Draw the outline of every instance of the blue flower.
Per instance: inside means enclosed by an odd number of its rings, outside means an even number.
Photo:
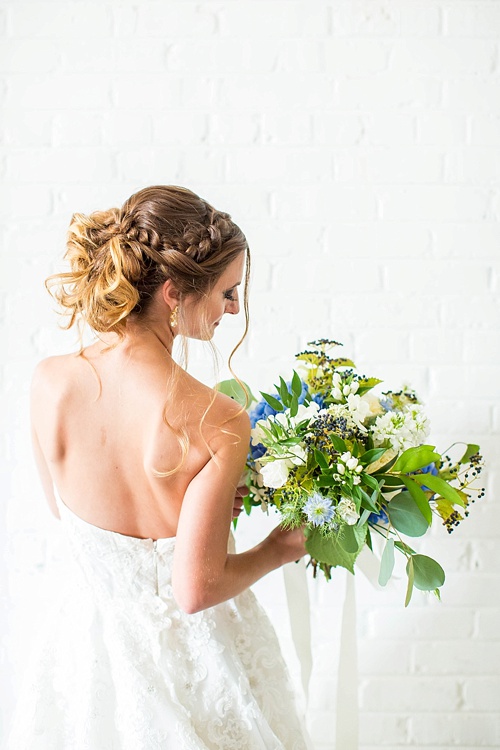
[[[304,513],[306,514],[309,522],[316,526],[320,526],[331,520],[334,514],[334,510],[332,507],[332,501],[318,493],[315,493],[309,497],[303,508]]]
[[[252,429],[254,428],[257,422],[262,419],[266,419],[270,416],[278,413],[278,411],[269,405],[265,399],[263,399],[250,410],[249,415]],[[303,404],[309,393],[307,384],[301,380],[302,386],[302,392],[298,399],[298,404]],[[323,399],[318,393],[311,397],[315,401],[322,407]],[[281,398],[278,393],[274,393],[273,397],[282,404]],[[287,383],[288,390],[291,390],[291,381]]]
[[[250,450],[251,460],[255,461],[259,460],[266,452],[266,447],[261,443],[256,444],[250,443]]]
[[[278,412],[272,407],[263,399],[254,407],[250,410],[249,416],[252,428],[254,428],[257,422],[262,419],[265,420],[271,415],[274,415]],[[279,401],[279,396],[275,396]]]
[[[387,515],[384,510],[381,509],[379,513],[371,513],[368,518],[368,523],[373,524],[384,523],[382,524],[388,523],[389,520]]]
[[[311,395],[311,400],[317,403],[320,409],[326,408],[325,407],[325,400],[323,396],[319,393],[316,393]]]

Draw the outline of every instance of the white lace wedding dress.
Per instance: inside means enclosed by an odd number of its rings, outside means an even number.
[[[295,709],[287,673],[272,626],[249,589],[234,599],[190,616],[180,611],[172,595],[171,572],[175,539],[140,539],[101,529],[80,519],[59,498],[58,505],[72,554],[67,582],[47,622],[24,680],[7,748],[11,750],[304,750],[307,746]]]

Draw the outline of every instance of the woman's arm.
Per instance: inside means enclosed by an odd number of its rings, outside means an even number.
[[[277,528],[257,546],[241,554],[228,554],[227,547],[235,494],[247,457],[250,433],[248,416],[242,412],[225,425],[232,434],[222,434],[215,454],[189,484],[184,498],[178,525],[173,568],[173,583],[174,595],[180,607],[188,613],[197,612],[236,596],[264,575],[286,563],[296,560],[305,554],[305,541],[302,529],[287,531]]]

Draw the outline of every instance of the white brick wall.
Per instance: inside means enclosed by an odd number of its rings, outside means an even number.
[[[488,463],[487,495],[450,539],[439,527],[421,546],[444,563],[448,576],[441,605],[415,593],[410,609],[402,609],[403,583],[376,593],[361,575],[357,577],[359,658],[360,748],[367,750],[500,748],[500,612],[498,550],[500,531],[498,495],[500,404],[499,192],[500,152],[500,0],[203,0],[105,0],[91,3],[78,0],[2,0],[0,7],[0,92],[3,102],[0,137],[1,330],[3,407],[1,540],[5,553],[1,658],[3,723],[10,714],[34,613],[45,602],[40,590],[51,556],[50,540],[58,529],[45,507],[30,454],[27,401],[31,371],[38,358],[73,347],[74,336],[60,331],[41,282],[59,265],[70,214],[120,204],[132,191],[157,182],[187,185],[233,215],[249,237],[254,257],[252,331],[237,362],[238,372],[256,388],[269,388],[277,372],[287,373],[294,353],[313,337],[329,336],[345,342],[361,368],[395,386],[410,378],[428,404],[436,442],[443,449],[457,437],[482,443]],[[333,750],[340,611],[343,575],[311,585],[315,665],[308,718],[317,750]],[[286,621],[281,578],[278,573],[255,587],[279,628],[293,674],[298,673]],[[242,520],[239,537],[248,544],[265,530],[265,519]],[[226,353],[239,328],[234,320],[220,334],[221,349]],[[201,353],[194,348],[193,371],[209,378]]]

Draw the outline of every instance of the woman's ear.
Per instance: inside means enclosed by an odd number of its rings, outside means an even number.
[[[179,304],[180,298],[180,293],[175,287],[171,279],[167,279],[164,283],[162,287],[162,297],[164,301],[172,311]]]

